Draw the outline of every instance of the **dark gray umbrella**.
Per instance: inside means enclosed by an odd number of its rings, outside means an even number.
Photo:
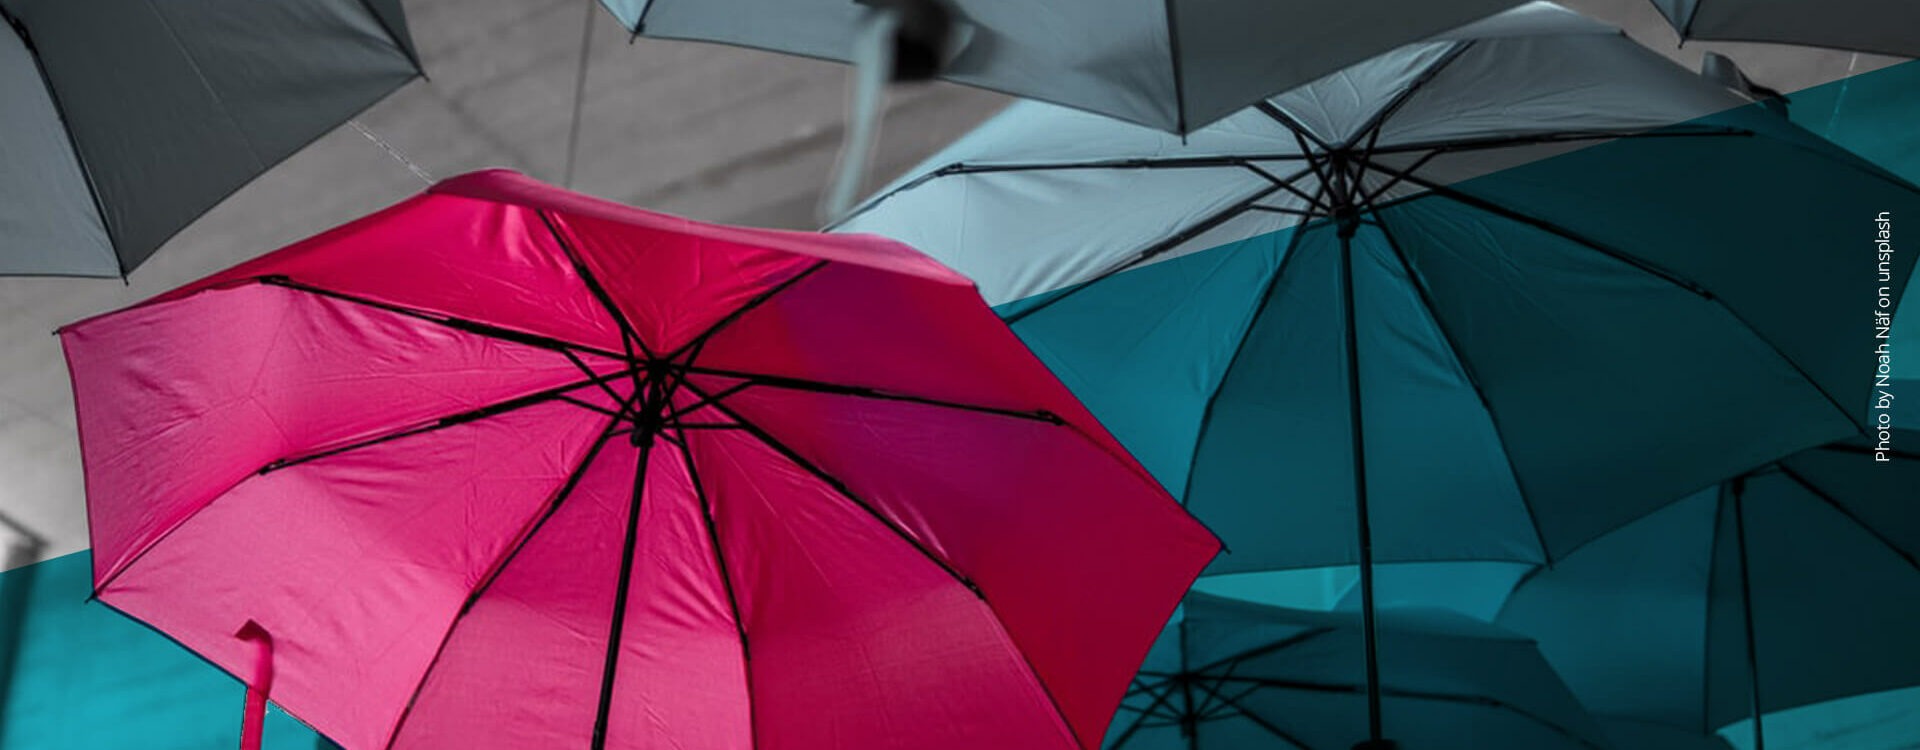
[[[244,184],[421,73],[398,0],[195,0],[189,3],[136,0],[0,0],[0,16],[10,28],[0,31],[0,275],[122,276],[150,256],[166,240]]]
[[[1438,34],[1520,4],[1522,0],[1447,0],[1441,3],[1388,0],[948,0],[600,0],[636,35],[720,42],[841,61],[857,58],[863,29],[878,8],[900,12],[898,71],[909,77],[937,74],[948,80],[1081,109],[1170,132],[1196,130],[1272,94],[1301,85],[1394,48]]]
[[[1835,48],[1909,57],[1920,56],[1920,5],[1910,0],[1651,0],[1684,39],[1771,42]]]

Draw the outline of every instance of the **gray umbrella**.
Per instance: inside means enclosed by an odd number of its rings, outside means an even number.
[[[1651,0],[1683,38],[1707,40],[1771,42],[1827,47],[1909,57],[1920,56],[1920,5],[1909,0]]]
[[[241,186],[420,73],[398,0],[202,0],[158,3],[142,0],[0,0],[0,17],[10,29],[0,30],[0,275],[122,276],[150,256],[162,243]]]
[[[841,61],[854,60],[862,27],[876,7],[907,8],[909,32],[923,27],[937,34],[943,24],[914,22],[930,5],[950,9],[952,42],[945,56],[944,79],[1091,111],[1170,132],[1195,130],[1272,94],[1310,81],[1399,46],[1426,38],[1519,4],[1521,0],[1448,0],[1444,2],[1408,2],[1404,0],[1069,0],[919,0],[601,0],[630,29],[643,36],[720,42]]]

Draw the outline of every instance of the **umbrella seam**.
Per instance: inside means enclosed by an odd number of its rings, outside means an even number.
[[[1300,247],[1307,232],[1318,227],[1311,223],[1300,223],[1291,228],[1293,234],[1274,271],[1265,282],[1241,334],[1239,342],[1223,368],[1219,380],[1215,383],[1201,414],[1198,431],[1188,463],[1188,471],[1179,500],[1183,506],[1187,505],[1191,497],[1198,459],[1216,404],[1256,327],[1269,307],[1273,293]]]
[[[1547,567],[1551,567],[1554,558],[1548,546],[1530,497],[1520,476],[1501,428],[1499,419],[1477,376],[1463,355],[1453,334],[1442,321],[1425,280],[1413,267],[1402,246],[1387,225],[1386,214],[1376,205],[1371,211],[1377,226],[1419,295],[1429,317],[1440,334],[1450,354],[1479,400],[1481,408],[1486,414],[1519,499],[1526,513],[1542,559]]]
[[[0,21],[10,26],[33,61],[39,77],[60,122],[61,128],[80,172],[108,243],[119,276],[124,282],[131,270],[120,257],[115,231],[98,188],[96,179],[80,144],[73,132],[64,107],[52,79],[24,22],[0,7]],[[68,276],[68,274],[50,274],[57,276]]]
[[[459,625],[477,602],[546,523],[572,493],[611,436],[619,420],[610,420],[583,456],[579,465],[556,491],[555,497],[547,503],[547,507],[528,521],[528,527],[518,538],[513,547],[504,554],[480,582],[471,590],[462,606],[450,621],[433,656],[427,664],[390,732],[384,747],[391,750],[446,648]]]

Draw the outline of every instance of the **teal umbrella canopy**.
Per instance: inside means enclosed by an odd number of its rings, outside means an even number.
[[[1358,564],[1364,615],[1374,612],[1373,564],[1473,560],[1543,564],[1728,475],[1865,430],[1872,375],[1874,270],[1866,260],[1875,212],[1920,212],[1920,190],[1717,83],[1678,67],[1608,27],[1548,3],[1535,3],[1379,57],[1271,98],[1184,138],[1039,103],[1016,105],[887,188],[836,228],[900,238],[974,279],[1010,325],[1159,480],[1226,541],[1211,574]],[[1914,268],[1910,252],[1891,259],[1886,286],[1897,300]],[[1835,237],[1859,237],[1860,253],[1835,252]]]
[[[172,3],[142,0],[0,0],[0,118],[0,275],[123,276],[189,223],[248,182],[421,73],[398,0],[198,0]]]
[[[1357,613],[1294,610],[1193,593],[1152,650],[1112,726],[1104,746],[1110,750],[1345,750],[1366,736],[1365,674],[1353,656],[1361,648],[1362,624]],[[1403,750],[1594,750],[1610,748],[1597,725],[1528,640],[1505,629],[1440,610],[1383,611],[1379,631],[1380,648],[1394,655],[1380,677],[1388,707],[1386,733]]]
[[[1683,39],[1766,42],[1828,47],[1907,57],[1920,56],[1920,7],[1906,0],[1651,0]]]
[[[601,0],[607,9],[638,36],[712,41],[840,61],[854,60],[862,31],[876,8],[944,8],[951,18],[939,75],[948,80],[1073,107],[1164,131],[1182,133],[1197,129],[1271,94],[1307,82],[1378,53],[1433,36],[1519,4],[1522,0],[1449,0],[1443,3],[1396,0],[1061,0],[919,0]]]
[[[902,238],[974,279],[1019,334],[1157,477],[1228,543],[1212,574],[1375,562],[1455,560],[1555,561],[1612,529],[1745,469],[1866,428],[1874,329],[1860,311],[1873,304],[1873,266],[1866,261],[1874,211],[1920,212],[1920,190],[1595,22],[1554,6],[1535,3],[1458,32],[1447,40],[1412,45],[1270,99],[1184,139],[1044,104],[1017,104],[882,192],[837,229]],[[1893,259],[1891,292],[1903,292],[1915,254]],[[1836,237],[1859,237],[1860,252],[1835,251]]]
[[[1593,713],[1644,728],[1705,738],[1735,722],[1753,718],[1754,747],[1764,747],[1765,714],[1856,695],[1920,686],[1920,643],[1914,637],[1920,617],[1920,431],[1895,430],[1888,450],[1880,450],[1878,435],[1825,445],[1769,464],[1662,510],[1610,534],[1520,583],[1497,618],[1500,624],[1537,639],[1543,653]]]

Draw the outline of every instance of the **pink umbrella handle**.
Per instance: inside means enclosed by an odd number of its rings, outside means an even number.
[[[254,644],[256,648],[254,672],[247,681],[244,709],[242,720],[241,750],[261,750],[266,712],[266,705],[273,675],[271,656],[273,640],[266,630],[250,619],[236,634],[237,638]]]

